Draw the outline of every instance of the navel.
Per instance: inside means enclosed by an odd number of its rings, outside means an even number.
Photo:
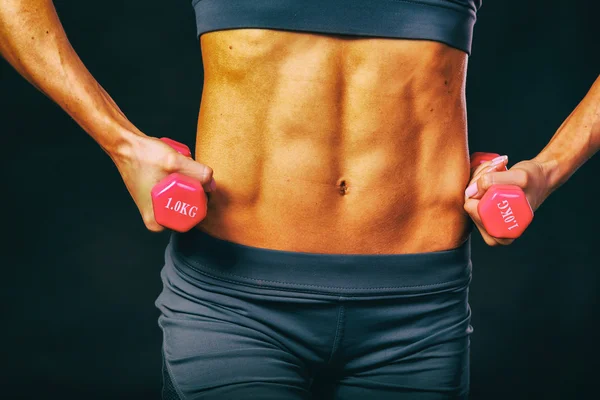
[[[342,196],[347,194],[349,188],[348,187],[346,180],[342,179],[338,181],[337,186],[339,193]]]

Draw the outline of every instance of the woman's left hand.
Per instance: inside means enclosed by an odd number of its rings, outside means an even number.
[[[485,230],[477,209],[480,199],[491,186],[501,184],[518,186],[523,190],[533,211],[537,209],[550,193],[547,183],[546,175],[541,163],[531,160],[521,161],[505,172],[504,168],[507,163],[507,156],[501,156],[494,160],[483,163],[472,171],[471,180],[465,192],[465,201],[464,208],[476,225],[484,240],[489,246],[510,245],[515,239],[504,239],[493,237]]]

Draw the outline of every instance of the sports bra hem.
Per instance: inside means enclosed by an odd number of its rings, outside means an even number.
[[[430,40],[440,42],[470,54],[474,25],[476,21],[476,11],[466,6],[461,6],[456,3],[442,0],[415,1],[399,0],[381,0],[376,3],[372,2],[359,3],[347,0],[313,1],[269,0],[194,0],[193,4],[196,16],[197,32],[198,37],[205,33],[222,30],[241,29],[267,29],[369,37]]]

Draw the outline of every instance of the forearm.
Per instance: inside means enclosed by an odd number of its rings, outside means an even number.
[[[142,135],[125,116],[106,92],[88,71],[70,44],[57,15],[51,0],[1,0],[0,5],[0,54],[27,80],[54,101],[63,109],[106,151],[110,154],[118,152],[136,136]]]
[[[587,94],[560,127],[550,141],[534,160],[541,164],[546,175],[550,193],[569,179],[574,172],[598,151],[600,147],[600,77],[598,77]]]

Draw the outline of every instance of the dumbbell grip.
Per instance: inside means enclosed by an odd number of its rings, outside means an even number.
[[[490,187],[479,201],[478,208],[478,212],[485,229],[491,235],[497,238],[501,238],[514,239],[520,236],[531,222],[533,215],[533,211],[524,193],[520,187],[515,185],[504,185],[498,184]],[[493,153],[488,153],[478,152],[471,155],[471,169],[473,170],[482,163],[493,159],[499,156],[499,154]]]
[[[207,208],[207,202],[206,195],[199,181],[179,173],[172,173],[157,183],[152,189],[151,194],[155,219],[160,225],[178,232],[186,232],[199,223],[206,216]],[[161,140],[170,146],[179,153],[187,157],[191,157],[191,150],[185,145],[164,136]]]

